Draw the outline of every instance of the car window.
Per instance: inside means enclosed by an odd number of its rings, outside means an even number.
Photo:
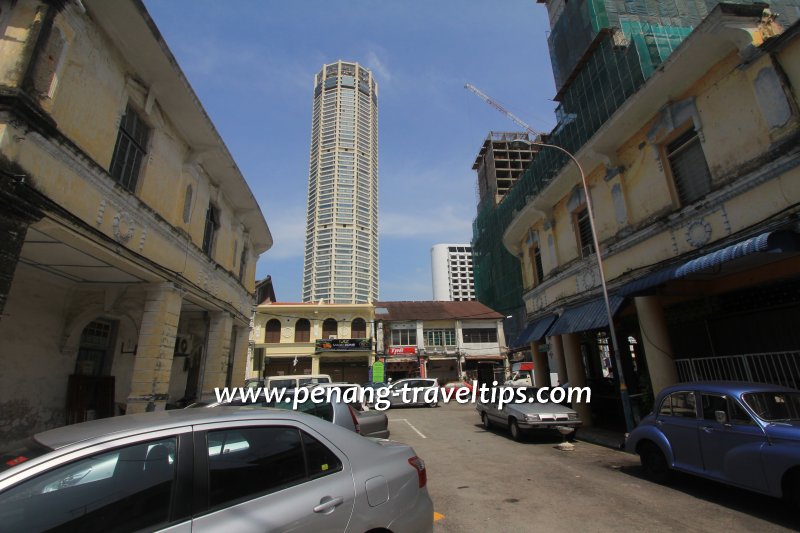
[[[130,531],[154,528],[167,523],[176,470],[176,438],[171,438],[137,444],[77,460],[41,474],[0,494],[0,523],[5,531],[37,531],[55,529],[62,531]]]
[[[317,440],[296,428],[288,427],[259,427],[212,431],[208,432],[209,452],[208,464],[209,476],[209,505],[212,510],[255,498],[287,487],[303,483],[310,479],[340,471],[343,467],[337,456]],[[235,440],[242,438],[247,445],[228,453],[212,454],[212,442]]]
[[[709,421],[716,421],[715,411],[723,411],[727,414],[728,407],[727,406],[727,398],[721,395],[703,394],[702,397],[702,403],[703,419]]]
[[[729,413],[730,422],[735,425],[755,425],[755,421],[737,401],[731,398],[729,401]]]
[[[777,392],[769,392],[747,393],[742,396],[744,401],[756,414],[760,418],[767,421],[790,420],[800,420],[800,393],[776,391]]]
[[[695,396],[693,392],[682,391],[670,394],[663,402],[660,410],[660,414],[678,417],[693,418],[697,418]]]

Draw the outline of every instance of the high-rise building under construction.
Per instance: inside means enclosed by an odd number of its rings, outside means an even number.
[[[304,255],[303,302],[323,300],[330,303],[365,303],[378,299],[378,161],[377,86],[370,71],[356,63],[339,61],[325,66],[315,77],[308,189],[306,238]]]
[[[551,30],[548,40],[557,93],[557,126],[544,139],[575,154],[629,97],[639,89],[644,83],[719,2],[704,0],[537,0],[547,6]],[[516,182],[497,206],[483,201],[473,225],[473,245],[476,298],[487,306],[505,313],[522,307],[522,282],[519,272],[519,261],[504,248],[501,237],[516,213],[524,207],[530,198],[537,196],[569,160],[566,155],[557,150],[544,149],[536,153],[528,169]],[[800,0],[778,0],[767,3],[783,25],[788,26],[800,17]],[[754,4],[747,1],[733,1],[728,4]]]

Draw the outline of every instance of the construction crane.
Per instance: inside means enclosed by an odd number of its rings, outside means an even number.
[[[464,87],[472,92],[482,99],[488,104],[496,109],[520,126],[525,129],[525,131],[533,136],[537,141],[541,141],[541,133],[535,130],[504,107],[470,83],[466,83]]]

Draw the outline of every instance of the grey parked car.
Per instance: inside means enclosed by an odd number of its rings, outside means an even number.
[[[551,402],[543,403],[536,402],[528,403],[512,403],[504,404],[502,409],[498,408],[498,403],[484,403],[478,402],[476,408],[480,414],[484,428],[489,429],[493,426],[507,428],[514,440],[521,440],[525,432],[536,430],[552,430],[561,426],[575,429],[568,438],[574,440],[577,429],[582,423],[577,412],[566,405]],[[519,387],[528,399],[536,399],[537,388],[529,387]]]
[[[0,525],[8,531],[160,531],[180,532],[231,531],[244,532],[269,531],[360,532],[375,530],[398,532],[433,531],[433,508],[426,486],[426,467],[410,446],[390,441],[367,439],[318,418],[286,410],[222,407],[215,409],[187,409],[129,415],[76,424],[37,434],[23,448],[2,454],[0,465]]]
[[[360,394],[362,387],[356,384],[344,383],[332,383],[328,384],[322,383],[314,386],[312,388],[337,389],[339,392],[339,402],[335,401],[335,395],[333,398],[334,409],[339,408],[337,404],[351,407],[356,418],[357,426],[357,432],[368,437],[389,439],[390,434],[388,427],[388,418],[385,412],[376,410],[370,410],[368,406],[363,402],[359,401],[343,401],[355,395]]]

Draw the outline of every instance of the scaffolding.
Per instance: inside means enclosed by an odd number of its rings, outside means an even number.
[[[555,21],[548,41],[558,90],[556,97],[558,126],[542,140],[576,153],[629,97],[635,93],[713,8],[719,2],[694,0],[585,0],[566,3]],[[523,292],[520,261],[506,250],[502,243],[503,234],[517,213],[551,181],[570,159],[559,150],[542,150],[534,155],[529,167],[496,206],[489,202],[482,202],[473,224],[474,275],[477,300],[500,312],[521,308]],[[770,2],[771,11],[779,13],[782,24],[787,25],[800,18],[800,0]],[[753,4],[746,1],[728,3]]]

